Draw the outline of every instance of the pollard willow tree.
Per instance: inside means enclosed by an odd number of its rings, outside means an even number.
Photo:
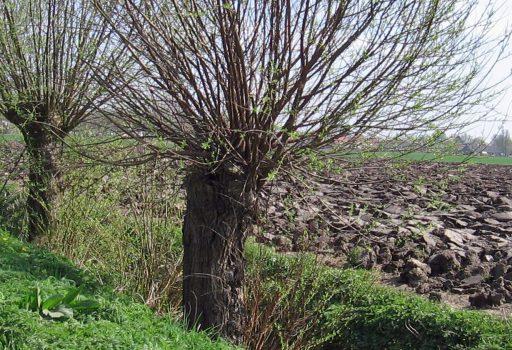
[[[117,98],[110,108],[109,117],[125,132],[148,146],[157,156],[183,160],[186,165],[186,209],[183,227],[184,263],[183,299],[185,315],[191,326],[212,327],[231,340],[240,341],[244,317],[242,290],[244,278],[244,243],[261,187],[281,170],[299,168],[308,157],[342,137],[354,138],[367,132],[404,132],[436,125],[451,125],[489,92],[481,85],[481,62],[491,48],[499,47],[500,42],[488,43],[483,39],[491,21],[487,16],[470,22],[477,1],[441,0],[165,0],[119,0],[114,11],[105,10],[103,1],[95,2],[105,18],[118,21],[113,27],[139,67],[138,77],[118,75],[115,83],[103,83]]]
[[[28,157],[29,172],[27,205],[28,221],[27,239],[31,240],[47,231],[52,203],[56,190],[53,181],[59,174],[58,162],[66,136],[93,113],[95,109],[110,97],[94,78],[96,71],[108,77],[112,61],[120,61],[122,48],[114,45],[111,27],[94,11],[92,2],[85,0],[0,0],[0,113],[20,130],[24,140]],[[123,65],[119,63],[117,69]]]

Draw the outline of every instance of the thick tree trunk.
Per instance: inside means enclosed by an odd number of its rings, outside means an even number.
[[[48,229],[50,221],[50,211],[55,193],[54,182],[58,176],[58,169],[56,161],[61,148],[61,143],[48,131],[36,124],[22,129],[27,149],[29,170],[29,174],[27,204],[28,224],[27,240],[32,241],[37,237],[46,233]]]
[[[241,343],[244,312],[242,300],[242,291],[245,264],[243,252],[248,218],[246,207],[247,194],[243,195],[241,185],[230,175],[203,175],[191,174],[186,178],[187,204],[183,228],[184,264],[183,300],[185,316],[191,328],[211,329],[235,343]]]

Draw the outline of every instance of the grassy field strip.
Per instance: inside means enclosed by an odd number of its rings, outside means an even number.
[[[430,161],[454,163],[479,164],[496,165],[512,165],[512,157],[498,156],[487,156],[465,155],[441,155],[433,153],[421,152],[414,152],[402,154],[391,152],[377,152],[373,156],[384,158],[396,158],[400,160],[421,161]]]

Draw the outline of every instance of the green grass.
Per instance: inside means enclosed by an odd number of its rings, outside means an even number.
[[[250,242],[247,253],[250,287],[249,296],[257,294],[255,282],[261,293],[257,307],[272,325],[267,344],[285,347],[320,349],[512,349],[512,325],[508,322],[479,312],[454,310],[448,307],[411,294],[401,292],[377,285],[375,275],[366,271],[334,269],[319,265],[311,255],[301,255],[297,257],[284,256]],[[4,232],[0,232],[0,349],[228,349],[229,345],[219,342],[211,342],[205,334],[184,331],[179,323],[167,317],[158,317],[145,306],[97,285],[96,280],[67,261],[45,251],[22,243]],[[43,292],[43,300],[56,293],[64,294],[69,287],[81,286],[85,298],[98,302],[100,306],[97,310],[75,313],[73,319],[66,321],[48,320],[24,307],[23,301],[37,286]],[[274,312],[265,313],[270,304]]]
[[[22,135],[18,133],[19,134],[0,134],[0,143],[4,142],[17,141],[22,141],[23,139]]]
[[[281,310],[281,314],[297,313],[314,321],[314,328],[302,327],[310,344],[318,343],[318,348],[327,349],[507,349],[512,349],[512,323],[478,311],[455,310],[445,305],[433,302],[421,297],[379,285],[376,281],[376,276],[366,271],[346,269],[334,269],[319,265],[313,256],[288,257],[279,255],[266,248],[258,248],[252,247],[249,251],[249,275],[263,284],[267,297],[263,299],[262,304],[269,304],[276,294],[281,296],[276,309]],[[282,317],[274,319],[276,332],[280,330],[292,331],[286,328],[290,318]]]
[[[372,156],[382,158],[395,158],[400,160],[419,161],[431,161],[453,163],[479,164],[494,165],[512,165],[512,157],[494,156],[459,155],[443,155],[425,152],[414,152],[403,154],[392,152],[377,152]]]
[[[179,323],[169,317],[159,317],[143,304],[136,303],[131,299],[113,292],[104,287],[97,287],[96,281],[89,275],[74,267],[67,261],[45,251],[25,244],[0,230],[0,349],[206,349],[227,349],[231,347],[222,342],[212,342],[206,334],[186,331]],[[59,293],[63,294],[72,287],[80,287],[84,298],[99,303],[99,308],[87,311],[75,312],[73,318],[66,321],[58,321],[43,318],[38,312],[28,310],[22,302],[36,287],[40,288],[44,300],[50,296]]]

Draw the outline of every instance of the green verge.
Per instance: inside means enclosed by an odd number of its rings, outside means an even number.
[[[368,271],[329,268],[318,263],[312,255],[306,255],[293,257],[280,255],[267,248],[250,244],[248,249],[249,271],[251,278],[256,278],[266,287],[267,300],[260,300],[261,304],[269,303],[275,294],[281,295],[276,310],[292,310],[317,322],[312,329],[303,329],[310,345],[316,343],[314,348],[327,349],[512,349],[512,324],[508,321],[481,312],[464,310],[455,310],[443,304],[432,302],[424,298],[377,284],[377,275]],[[274,329],[289,332],[286,328],[288,321],[285,316],[275,320]]]
[[[94,279],[75,267],[68,261],[45,251],[23,243],[5,232],[0,230],[0,349],[228,349],[232,347],[223,342],[212,342],[206,334],[186,331],[179,323],[169,317],[159,317],[146,306],[96,284]],[[90,310],[84,309],[75,310],[73,317],[64,321],[48,319],[24,306],[23,300],[37,288],[41,291],[43,301],[48,299],[49,295],[64,294],[73,287],[78,287],[86,300],[93,301],[96,307]]]

